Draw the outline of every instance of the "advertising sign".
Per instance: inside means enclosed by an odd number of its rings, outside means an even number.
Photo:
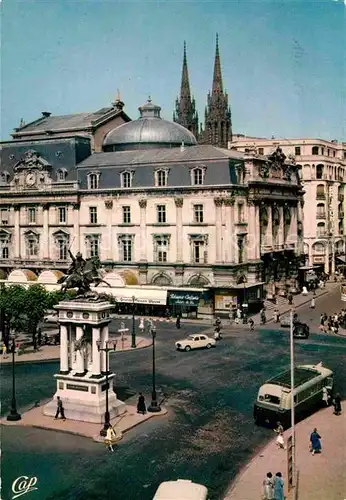
[[[200,299],[201,293],[202,292],[179,291],[169,292],[168,299],[168,305],[174,305],[194,307],[198,307]]]

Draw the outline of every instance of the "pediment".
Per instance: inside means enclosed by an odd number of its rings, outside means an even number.
[[[47,170],[52,168],[48,161],[41,157],[40,153],[34,150],[29,150],[25,152],[24,158],[23,158],[15,164],[14,169],[15,172],[19,172],[27,170]]]
[[[24,232],[25,237],[34,237],[38,238],[39,237],[39,233],[31,229],[29,229],[25,231]]]
[[[56,231],[53,234],[54,237],[60,237],[58,236],[69,237],[70,235],[70,233],[62,229],[60,229]]]
[[[11,236],[11,232],[5,229],[0,229],[0,238],[10,238]]]

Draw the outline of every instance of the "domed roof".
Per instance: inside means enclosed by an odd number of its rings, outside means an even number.
[[[182,143],[186,146],[197,145],[196,137],[186,128],[176,123],[167,121],[160,117],[161,108],[151,102],[150,97],[146,104],[139,107],[140,117],[136,120],[124,124],[110,131],[106,136],[103,142],[103,147],[104,151],[116,151],[136,149],[142,149],[172,147],[179,147]]]

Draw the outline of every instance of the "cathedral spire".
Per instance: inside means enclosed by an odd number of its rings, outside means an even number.
[[[212,92],[213,94],[218,93],[223,93],[223,86],[221,68],[219,49],[218,34],[216,34],[216,48],[214,66],[214,70],[212,88]]]
[[[176,102],[176,107],[175,112],[173,115],[173,120],[178,123],[190,130],[197,138],[198,134],[198,117],[195,106],[195,102],[191,95],[188,69],[187,60],[186,47],[186,43],[184,40],[183,60],[181,80],[180,95]]]

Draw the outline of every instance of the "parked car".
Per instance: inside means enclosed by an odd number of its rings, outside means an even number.
[[[309,336],[310,330],[308,325],[304,323],[298,322],[296,322],[293,329],[293,337],[299,339],[297,338],[302,338],[307,339]]]
[[[290,327],[290,316],[285,316],[281,318],[280,323],[281,327]]]
[[[208,349],[212,347],[215,347],[216,343],[215,339],[209,337],[203,334],[195,334],[193,335],[189,335],[186,339],[177,341],[175,344],[177,350],[189,351],[192,349],[200,348],[204,348],[204,347]]]

